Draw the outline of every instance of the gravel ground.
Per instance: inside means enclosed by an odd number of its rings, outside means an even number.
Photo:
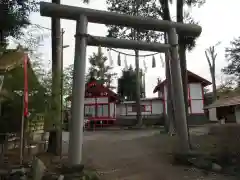
[[[156,130],[147,130],[107,131],[85,132],[83,157],[86,165],[96,169],[100,175],[101,179],[106,180],[234,180],[232,178],[214,174],[205,175],[202,171],[196,169],[176,166],[171,165],[170,160],[170,155],[166,155],[173,147],[171,142],[168,136],[160,133]],[[67,144],[65,144],[65,152],[66,150]]]

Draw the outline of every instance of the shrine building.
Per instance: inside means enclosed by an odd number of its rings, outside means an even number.
[[[204,92],[203,90],[205,86],[211,85],[211,82],[197,75],[190,71],[187,71],[188,79],[188,102],[189,120],[189,124],[203,124],[207,122],[208,120],[204,112]],[[158,92],[158,97],[163,99],[163,113],[167,115],[167,80],[165,80],[161,82],[154,88],[154,93]]]
[[[118,101],[118,97],[117,94],[102,84],[97,82],[98,81],[94,80],[86,84],[85,90],[85,94],[84,111],[85,128],[94,128],[113,125],[116,119],[116,102]],[[70,102],[72,97],[68,97],[68,101]]]

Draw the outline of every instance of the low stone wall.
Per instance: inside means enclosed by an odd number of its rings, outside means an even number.
[[[209,119],[207,118],[205,114],[190,114],[189,117],[188,124],[191,125],[201,125],[209,123]]]
[[[116,118],[115,125],[120,126],[135,126],[137,124],[137,120],[135,115],[130,116],[130,115],[126,116],[119,116]],[[150,116],[145,116],[141,117],[143,118],[143,124],[148,126],[153,125],[164,125],[164,116],[162,115],[148,115]]]
[[[165,121],[165,117],[166,118],[164,114],[160,115],[153,115],[143,116],[143,123],[146,125],[164,125]],[[118,116],[116,120],[115,124],[119,126],[133,126],[137,124],[136,116],[134,115],[129,115],[127,116]],[[203,114],[190,114],[189,117],[189,122],[188,120],[189,125],[201,125],[209,123],[209,121],[207,117]]]

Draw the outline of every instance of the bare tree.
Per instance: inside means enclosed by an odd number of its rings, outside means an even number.
[[[211,46],[205,50],[205,55],[207,59],[209,66],[211,76],[212,80],[213,97],[213,101],[215,101],[217,98],[217,90],[216,85],[215,70],[215,65],[217,54],[215,51],[216,46],[217,46],[221,43],[219,41],[217,44],[213,46]]]

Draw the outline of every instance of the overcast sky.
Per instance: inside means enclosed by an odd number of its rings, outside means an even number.
[[[189,70],[209,80],[210,80],[210,75],[207,61],[205,57],[204,50],[211,45],[215,45],[219,40],[221,43],[217,48],[218,55],[217,57],[216,68],[217,80],[219,84],[221,73],[220,69],[227,64],[224,55],[224,48],[228,46],[230,41],[235,37],[240,36],[240,26],[236,25],[236,20],[240,19],[240,14],[238,11],[240,4],[240,0],[229,0],[226,7],[226,1],[218,0],[207,0],[207,3],[200,8],[195,8],[191,10],[194,19],[199,22],[203,30],[201,35],[197,42],[197,46],[191,52],[187,53],[187,65]],[[64,49],[64,65],[66,66],[73,63],[74,49],[75,37],[74,39],[75,31],[75,21],[61,20],[61,27],[65,30],[64,39],[64,45],[70,45],[69,48]],[[146,92],[148,97],[153,97],[157,95],[152,93],[158,78],[164,79],[164,71],[160,59],[160,55],[155,55],[157,68],[152,69],[152,57],[146,59],[148,69],[146,77]],[[62,4],[85,7],[102,10],[106,10],[106,5],[105,0],[89,0],[92,2],[88,5],[81,3],[81,0],[62,0]],[[43,53],[43,57],[45,61],[51,60],[51,46],[50,31],[46,30],[45,33],[50,35],[44,39],[43,46],[38,50]],[[32,23],[35,23],[45,27],[51,28],[51,24],[50,18],[45,17],[41,17],[39,13],[33,13],[31,16]],[[89,24],[88,30],[89,34],[101,36],[106,36],[107,28],[103,25],[93,24]],[[117,67],[117,54],[113,52],[112,55],[114,61],[115,67],[114,71],[121,73],[120,72],[123,67]],[[98,50],[92,47],[88,47],[87,52],[87,57]],[[128,57],[128,64],[132,64],[134,67],[134,58]],[[140,59],[140,66],[143,67],[143,59]],[[172,16],[174,16],[174,6],[171,10]],[[149,52],[140,52],[140,54],[149,54]],[[135,53],[132,51],[126,51],[129,53]],[[48,2],[51,0],[44,0]]]

